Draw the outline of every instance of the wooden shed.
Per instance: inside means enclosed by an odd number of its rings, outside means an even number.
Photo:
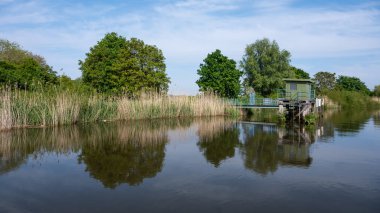
[[[280,98],[282,98],[286,100],[309,101],[314,101],[315,99],[315,90],[314,81],[313,81],[309,79],[284,79],[286,86],[285,85],[285,90],[282,94]]]

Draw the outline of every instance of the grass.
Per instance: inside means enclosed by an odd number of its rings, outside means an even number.
[[[222,115],[237,116],[239,111],[220,98],[214,95],[182,96],[171,96],[155,94],[148,94],[143,96],[138,99],[130,99],[126,97],[110,97],[97,94],[88,94],[64,90],[31,91],[4,89],[0,91],[0,130],[13,128],[33,126],[53,126],[87,122],[146,119],[189,117],[212,116]]]
[[[369,96],[359,92],[339,90],[333,90],[326,92],[326,96],[334,102],[339,105],[340,108],[345,109],[352,109],[356,108],[365,109],[373,109],[378,108],[380,107],[380,103],[375,101]]]

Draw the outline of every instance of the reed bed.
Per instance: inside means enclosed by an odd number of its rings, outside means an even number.
[[[78,123],[79,122],[93,122],[102,121],[125,120],[167,118],[190,117],[228,115],[234,115],[238,114],[236,109],[220,98],[211,94],[207,95],[189,96],[170,96],[155,94],[148,94],[144,95],[138,99],[130,99],[127,97],[114,97],[104,96],[97,94],[83,94],[78,92],[57,90],[41,91],[30,91],[3,89],[0,93],[0,130],[22,127],[35,126],[54,126]]]
[[[157,118],[192,117],[225,115],[226,109],[230,107],[226,102],[213,95],[201,95],[192,97],[186,96],[165,96],[153,94],[154,95],[146,95],[138,100],[131,100],[125,97],[119,99],[117,102],[118,119],[138,119],[151,118],[149,119]]]

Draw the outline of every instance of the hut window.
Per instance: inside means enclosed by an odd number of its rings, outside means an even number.
[[[290,90],[297,90],[297,84],[295,83],[290,83]]]

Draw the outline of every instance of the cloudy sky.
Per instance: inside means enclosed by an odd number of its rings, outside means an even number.
[[[61,74],[63,73],[74,78],[80,77],[81,73],[78,67],[78,60],[83,59],[90,48],[108,32],[115,32],[128,38],[135,37],[143,40],[148,44],[153,44],[162,49],[166,58],[167,72],[171,79],[170,94],[194,94],[199,90],[195,82],[198,77],[196,72],[206,55],[219,48],[223,54],[239,62],[242,58],[245,46],[265,37],[278,42],[281,49],[289,50],[292,55],[292,65],[303,69],[313,75],[320,70],[334,72],[340,75],[356,76],[362,79],[370,89],[380,82],[380,1],[352,0],[315,0],[311,1],[283,0],[135,0],[124,1],[110,0],[105,1],[95,0],[82,1],[76,0],[56,1],[44,0],[0,0],[0,38],[6,39],[19,43],[23,48],[45,57],[50,65]]]

